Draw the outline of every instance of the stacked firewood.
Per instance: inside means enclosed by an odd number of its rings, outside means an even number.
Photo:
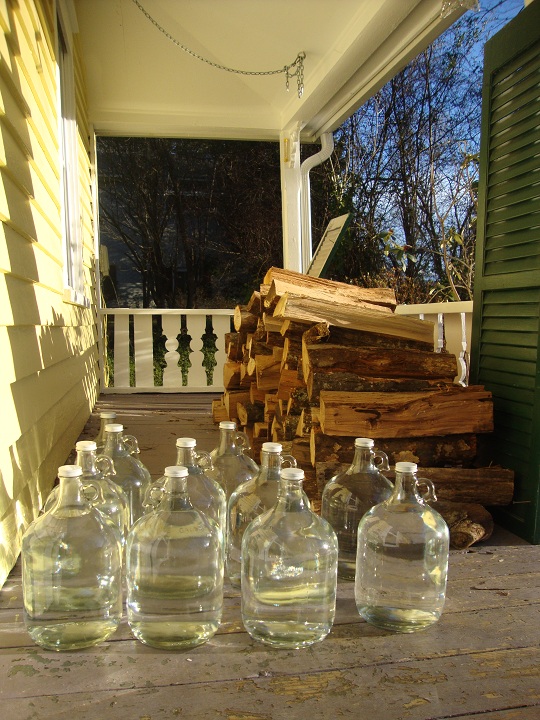
[[[360,288],[272,267],[246,306],[237,306],[234,315],[235,332],[225,337],[227,358],[224,368],[224,394],[213,406],[214,420],[232,419],[249,435],[254,459],[258,461],[263,441],[282,442],[284,451],[293,455],[306,474],[305,489],[317,509],[324,485],[336,472],[352,462],[355,437],[372,437],[377,449],[386,453],[392,466],[398,461],[411,461],[419,464],[419,475],[434,481],[439,501],[434,505],[448,521],[454,546],[465,547],[492,534],[493,520],[485,506],[509,504],[513,493],[513,472],[499,467],[478,467],[478,439],[493,431],[492,395],[481,386],[462,387],[453,383],[458,373],[456,356],[434,350],[434,327],[430,322],[394,314],[396,302],[392,289]]]

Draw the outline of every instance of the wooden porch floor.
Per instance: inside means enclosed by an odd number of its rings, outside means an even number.
[[[110,641],[89,650],[64,653],[48,652],[34,645],[23,628],[21,578],[17,567],[0,593],[0,715],[7,720],[113,720],[168,720],[173,718],[239,720],[324,719],[346,717],[379,720],[426,720],[460,718],[491,720],[537,720],[540,716],[540,547],[527,545],[500,530],[492,540],[465,551],[451,551],[446,609],[439,623],[426,631],[398,636],[370,627],[357,615],[352,583],[339,582],[335,627],[323,642],[302,651],[277,651],[253,642],[242,628],[239,593],[226,585],[223,621],[219,631],[207,644],[186,653],[152,650],[133,639],[125,620]],[[174,438],[183,435],[197,437],[200,449],[209,450],[217,443],[217,430],[210,417],[211,396],[202,395],[102,396],[80,439],[95,437],[101,409],[115,409],[126,431],[140,438],[141,458],[156,477],[175,460]]]

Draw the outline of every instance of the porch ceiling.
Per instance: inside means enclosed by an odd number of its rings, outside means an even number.
[[[266,77],[239,75],[219,70],[186,54],[160,32],[131,0],[74,0],[87,85],[90,120],[98,134],[261,139],[277,139],[281,131],[301,125],[303,141],[315,140],[322,132],[335,129],[387,80],[453,22],[461,12],[441,19],[441,0],[139,0],[146,10],[170,35],[196,53],[216,63],[244,70],[273,70],[293,62],[300,50],[305,52],[305,88],[301,100],[297,97],[295,77],[287,93],[283,74]]]

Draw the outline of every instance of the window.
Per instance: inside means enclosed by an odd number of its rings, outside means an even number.
[[[72,34],[67,12],[64,17],[60,6],[57,20],[58,40],[58,77],[60,113],[59,128],[61,176],[62,230],[64,257],[64,300],[89,307],[90,303],[84,294],[83,255],[81,208],[79,196],[78,157],[74,66],[72,50],[70,41]]]

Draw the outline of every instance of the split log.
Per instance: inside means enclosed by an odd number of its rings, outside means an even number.
[[[394,291],[389,288],[364,288],[339,282],[309,276],[294,271],[271,267],[265,275],[264,282],[270,286],[264,305],[269,306],[273,303],[275,298],[280,297],[289,291],[301,294],[305,297],[311,297],[320,299],[326,302],[338,299],[349,303],[366,302],[393,310],[397,303]]]
[[[320,395],[320,420],[323,433],[331,435],[380,438],[384,437],[405,438],[412,434],[416,437],[470,433],[488,433],[493,431],[493,405],[491,393],[480,386],[454,386],[436,391],[383,393],[373,392],[349,393],[322,391]]]
[[[276,410],[278,403],[278,397],[274,394],[265,394],[264,413],[264,422],[271,423],[276,414]]]
[[[264,312],[262,318],[264,329],[265,327],[266,332],[280,332],[282,323],[282,318],[275,318],[269,313]]]
[[[455,355],[430,351],[396,348],[356,347],[328,344],[308,344],[302,340],[302,364],[304,376],[307,380],[310,374],[316,370],[320,373],[348,373],[362,377],[398,379],[407,378],[430,380],[452,383],[457,373],[457,360]]]
[[[256,438],[267,439],[269,432],[269,424],[266,422],[262,422],[256,421],[253,425],[253,438],[256,439]],[[263,412],[264,415],[264,409]]]
[[[453,382],[447,378],[434,379],[400,378],[396,379],[375,377],[363,377],[350,372],[333,371],[329,372],[315,370],[308,375],[306,385],[309,398],[313,403],[320,400],[321,391],[335,391],[345,393],[374,392],[419,392],[432,389],[439,389],[453,386]]]
[[[234,332],[235,333],[230,332],[225,334],[225,338],[224,342],[226,351],[227,359],[233,361],[241,361],[243,352],[242,347],[246,339],[245,334]]]
[[[284,319],[281,325],[280,332],[284,337],[299,341],[300,343],[304,333],[313,326],[313,322],[306,322],[296,321],[289,319]]]
[[[514,475],[512,471],[497,467],[490,466],[483,468],[465,468],[419,467],[418,478],[429,478],[434,484],[438,502],[451,502],[457,504],[478,504],[484,506],[503,506],[509,504],[512,500],[514,485]],[[321,492],[328,481],[337,473],[347,469],[351,463],[332,462],[316,462],[315,466],[319,485]],[[395,474],[393,470],[383,474],[394,483]]]
[[[223,400],[228,415],[228,419],[233,420],[238,419],[237,403],[245,403],[249,402],[249,390],[232,390],[230,391],[224,391]]]
[[[241,362],[226,361],[223,366],[223,385],[226,390],[239,388],[241,379]]]
[[[237,413],[240,424],[244,426],[252,425],[256,422],[262,422],[264,415],[264,404],[247,402],[248,403],[237,403]]]
[[[284,339],[282,360],[281,369],[292,369],[296,370],[301,361],[302,349],[302,345],[301,341],[285,337]]]
[[[242,388],[246,387],[250,388],[252,383],[256,381],[255,367],[255,363],[253,359],[250,359],[247,364],[242,363],[240,367],[240,387]]]
[[[514,490],[514,471],[496,466],[472,468],[420,467],[418,469],[418,477],[431,480],[435,488],[438,501],[452,501],[458,503],[475,503],[486,506],[505,506],[512,502]],[[387,472],[386,476],[393,481],[395,476],[393,472]]]
[[[285,338],[280,332],[276,331],[267,332],[266,337],[266,342],[269,347],[274,348],[276,347],[283,348],[285,343]]]
[[[237,305],[234,310],[233,318],[233,322],[235,330],[246,334],[254,332],[257,328],[259,320],[258,316],[247,311],[245,306],[241,305]]]
[[[378,333],[333,326],[330,322],[323,322],[308,326],[303,335],[303,340],[307,344],[325,343],[357,347],[376,347],[391,348],[414,349],[428,351],[434,351],[433,337],[430,343]]]
[[[281,356],[274,355],[270,356],[265,355],[255,357],[256,384],[259,389],[263,389],[267,391],[272,390],[276,390],[279,384],[281,364]]]
[[[228,413],[223,401],[223,398],[212,399],[212,416],[214,423],[218,423],[222,421],[229,420]]]
[[[303,409],[298,420],[296,434],[299,437],[309,436],[313,427],[319,425],[319,415],[318,408],[312,407]]]
[[[387,453],[391,466],[400,461],[416,462],[421,467],[441,467],[445,466],[458,467],[471,467],[474,463],[477,452],[477,437],[473,434],[463,434],[463,435],[397,438],[378,438],[375,443],[375,449]],[[338,462],[351,464],[354,454],[354,437],[330,436],[321,432],[320,427],[313,426],[310,435],[311,459],[313,466],[318,462]]]
[[[494,527],[493,517],[486,508],[479,504],[438,501],[429,504],[441,514],[449,527],[450,545],[456,549],[465,549],[477,542],[488,539],[492,534]]]
[[[255,403],[260,402],[264,404],[266,394],[267,394],[266,390],[258,388],[256,382],[252,382],[250,386],[250,402]]]
[[[251,297],[246,306],[246,311],[257,316],[261,316],[264,310],[264,305],[262,297],[260,291],[254,291],[251,296]]]
[[[269,344],[264,341],[254,339],[254,336],[250,336],[252,337],[247,340],[246,346],[249,352],[249,357],[253,358],[257,355],[273,355],[273,347]],[[265,338],[267,334],[265,331],[263,334]]]
[[[368,307],[345,305],[332,300],[332,302],[301,298],[289,297],[285,294],[280,300],[274,310],[274,319],[289,319],[314,324],[325,321],[336,326],[400,337],[424,343],[433,344],[434,329],[431,322],[385,312]]]
[[[304,381],[298,377],[297,370],[282,369],[279,376],[279,380],[277,390],[278,397],[283,400],[288,401],[292,390],[305,387]]]
[[[292,389],[287,404],[287,408],[286,410],[287,414],[294,414],[298,415],[305,409],[311,407],[307,393],[306,388],[303,386]]]

